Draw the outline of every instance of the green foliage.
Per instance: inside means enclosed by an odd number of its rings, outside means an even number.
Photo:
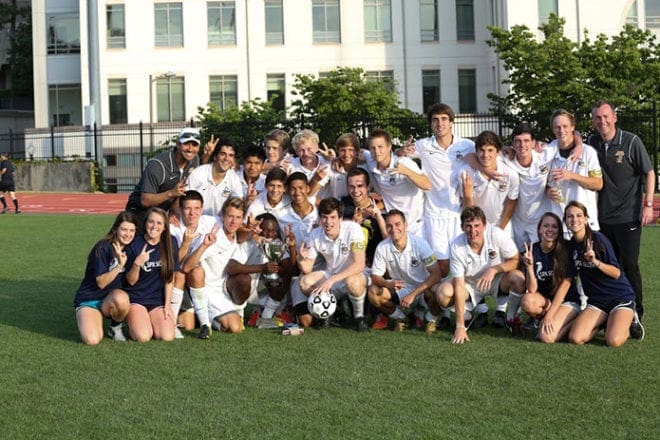
[[[33,68],[32,45],[32,32],[30,8],[19,8],[14,0],[10,4],[0,4],[0,25],[8,25],[8,31],[10,42],[10,47],[8,51],[8,61],[11,66],[11,95],[20,96],[31,96],[33,91]]]
[[[629,109],[648,108],[649,104],[660,97],[660,52],[653,32],[643,31],[628,25],[617,35],[611,38],[601,34],[592,41],[586,30],[580,43],[573,42],[564,35],[564,19],[552,14],[548,21],[539,27],[543,34],[542,42],[537,41],[536,35],[525,26],[515,26],[509,31],[496,27],[489,27],[492,37],[487,43],[496,50],[510,76],[504,82],[510,85],[510,93],[504,96],[489,93],[493,111],[502,116],[506,125],[512,127],[522,121],[532,122],[538,127],[541,137],[552,138],[549,119],[554,109],[563,108],[575,113],[579,130],[586,131],[591,127],[589,113],[594,102],[604,99]]]
[[[648,333],[644,342],[628,341],[620,350],[603,347],[602,333],[586,347],[566,344],[544,345],[530,338],[514,340],[502,329],[487,328],[470,332],[471,341],[463,346],[451,346],[447,331],[429,337],[412,330],[399,334],[388,331],[360,333],[345,329],[309,330],[303,337],[284,337],[269,331],[250,329],[238,336],[215,333],[209,341],[199,341],[190,333],[186,339],[169,343],[114,343],[106,339],[97,347],[82,346],[77,332],[72,300],[84,272],[87,252],[110,229],[112,215],[32,215],[27,208],[23,215],[2,215],[4,268],[0,274],[0,356],[2,360],[0,422],[4,438],[125,438],[129,439],[196,438],[547,438],[657,438],[657,366],[660,361],[660,338],[656,337],[660,318],[650,311],[645,318]],[[640,262],[647,290],[646,309],[654,312],[660,305],[660,278],[656,269],[660,264],[660,228],[645,228]]]
[[[412,124],[415,131],[428,130],[425,123],[423,127],[417,127],[418,115],[410,110],[400,108],[394,85],[388,81],[367,81],[363,69],[341,67],[320,78],[310,75],[297,75],[294,87],[293,95],[298,96],[292,103],[291,115],[302,121],[307,121],[306,125],[316,130],[323,141],[332,146],[338,136],[347,132],[354,132],[363,136],[367,134],[365,128],[377,126],[389,130],[393,138],[407,138],[411,131],[411,120],[416,122]]]

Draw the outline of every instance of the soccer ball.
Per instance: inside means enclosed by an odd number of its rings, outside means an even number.
[[[318,295],[311,294],[308,299],[308,303],[307,303],[309,312],[317,319],[328,319],[334,314],[337,306],[337,301],[335,296],[331,293],[322,293]]]

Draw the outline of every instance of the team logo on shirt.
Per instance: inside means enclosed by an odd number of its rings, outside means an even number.
[[[464,159],[463,153],[459,151],[456,154],[456,160],[461,161]]]
[[[504,192],[507,191],[509,183],[508,180],[508,176],[503,176],[505,177],[500,177],[498,180],[498,189],[500,192]]]
[[[616,151],[614,155],[616,159],[616,163],[618,164],[622,164],[623,163],[623,159],[625,155],[626,154],[622,151]]]
[[[117,259],[118,258],[113,258],[110,262],[109,266],[108,271],[112,271],[113,270],[120,265]],[[125,268],[122,268],[121,272],[125,272]]]
[[[584,168],[585,166],[585,162],[581,159],[579,159],[577,163],[578,167],[580,168]]]
[[[413,256],[411,259],[411,266],[414,267],[418,267],[420,265],[420,261],[415,257]]]
[[[158,268],[162,266],[161,260],[156,260],[158,261],[146,261],[141,267],[143,271],[147,272],[151,272],[152,268]]]
[[[231,194],[231,189],[225,186],[222,190],[222,196],[226,198],[230,196]]]
[[[342,242],[340,244],[340,253],[344,255],[348,254],[349,253],[349,249],[347,244]]]
[[[549,170],[548,166],[544,164],[539,167],[539,170],[540,174],[544,175],[548,173],[549,171]]]
[[[489,259],[495,259],[497,256],[497,251],[493,249],[488,249],[487,254]]]

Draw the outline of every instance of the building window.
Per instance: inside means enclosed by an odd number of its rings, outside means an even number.
[[[235,1],[222,1],[218,2],[207,2],[207,20],[208,46],[236,45],[235,8]]]
[[[284,44],[283,8],[282,0],[265,0],[265,23],[266,45],[280,45]]]
[[[440,70],[423,70],[422,73],[423,108],[423,112],[426,112],[428,108],[437,103],[441,102],[441,87]]]
[[[285,74],[267,74],[267,99],[272,102],[273,108],[278,111],[285,111],[285,95],[286,91],[285,86]]]
[[[365,72],[365,79],[370,82],[380,82],[384,83],[387,89],[393,92],[395,91],[394,75],[392,70],[388,70],[384,71],[369,71]]]
[[[238,102],[237,91],[237,75],[220,75],[218,76],[209,76],[210,102],[217,106],[222,111],[224,111],[231,107],[236,107]]]
[[[110,122],[112,124],[123,124],[127,123],[127,92],[126,79],[109,79],[108,84],[109,110]]]
[[[636,27],[638,26],[638,10],[637,1],[635,0],[631,5],[626,18],[626,24],[630,24]]]
[[[459,113],[476,113],[477,109],[476,86],[476,69],[461,69],[458,71],[459,93]]]
[[[474,9],[473,0],[456,0],[456,16],[457,36],[457,40],[462,41],[474,41],[475,37],[474,14]]]
[[[391,10],[391,4],[390,0],[364,0],[364,16],[365,42],[392,42]]]
[[[125,48],[125,19],[124,4],[110,4],[106,6],[106,22],[107,30],[106,28],[107,47],[111,49],[114,48]]]
[[[173,77],[171,78],[164,78],[158,79],[156,84],[157,96],[157,122],[172,121],[181,121],[185,120],[185,106],[184,77]]]
[[[48,54],[80,54],[80,39],[79,18],[74,15],[50,15],[47,20],[48,32],[48,41],[47,48]]]
[[[49,113],[51,116],[51,122],[52,126],[82,125],[82,111],[81,88],[80,84],[72,84],[70,85],[53,85],[49,86],[49,99],[48,97]]]
[[[341,43],[340,30],[340,17],[339,0],[314,0],[312,5],[313,11],[313,41],[316,43]]]
[[[646,25],[647,29],[653,29],[655,30],[660,29],[660,0],[645,0],[645,17]]]
[[[558,9],[557,0],[538,0],[538,4],[539,22],[542,23],[547,22],[550,14],[558,15]]]
[[[420,0],[420,13],[421,35],[421,41],[439,41],[438,9],[438,4],[437,0]]]
[[[183,47],[183,31],[182,8],[182,3],[154,3],[155,17],[155,47]]]

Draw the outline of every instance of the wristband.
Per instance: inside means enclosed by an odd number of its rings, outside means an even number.
[[[647,200],[645,203],[645,207],[653,207],[654,203],[653,204],[653,200]]]
[[[462,328],[463,329],[467,328],[464,326],[466,325],[456,325],[456,329]]]

